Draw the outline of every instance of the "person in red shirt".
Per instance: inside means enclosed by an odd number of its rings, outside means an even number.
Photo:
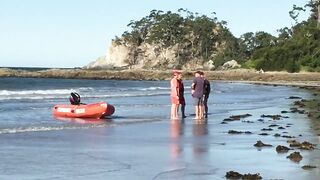
[[[179,98],[179,93],[180,95],[179,88],[178,75],[181,74],[180,72],[176,71],[173,72],[173,77],[170,82],[171,86],[171,118],[172,120],[176,120],[179,119],[178,115],[179,103],[180,105]]]

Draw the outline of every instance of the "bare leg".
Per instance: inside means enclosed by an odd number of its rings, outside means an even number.
[[[196,115],[194,119],[199,119],[199,106],[195,106],[195,113]]]
[[[172,104],[171,111],[171,119],[178,119],[178,111],[179,105],[177,104]]]

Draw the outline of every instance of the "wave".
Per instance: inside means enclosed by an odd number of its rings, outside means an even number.
[[[70,93],[74,91],[79,92],[82,98],[104,98],[127,97],[131,97],[150,96],[165,95],[169,94],[169,91],[160,91],[163,90],[167,90],[168,88],[157,87],[143,88],[137,88],[134,90],[128,88],[124,90],[120,91],[115,90],[111,91],[107,91],[101,90],[94,91],[94,88],[88,87],[84,88],[78,88],[78,91],[74,89],[59,89],[37,90],[28,90],[18,91],[0,90],[0,100],[31,100],[54,99],[65,99],[69,97]]]
[[[38,126],[24,127],[8,128],[0,129],[0,134],[14,134],[18,133],[37,132],[45,132],[52,131],[69,130],[86,129],[93,128],[101,128],[117,126],[121,125],[125,125],[141,123],[149,123],[153,122],[162,121],[161,119],[134,119],[123,121],[125,120],[121,120],[121,122],[116,122],[105,120],[101,120],[98,122],[82,119],[67,119],[66,121],[72,122],[76,125],[68,125],[70,124],[63,126],[42,126],[36,127]]]

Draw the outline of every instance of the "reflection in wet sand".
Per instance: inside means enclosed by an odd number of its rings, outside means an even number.
[[[193,150],[195,158],[199,158],[202,156],[206,155],[207,151],[208,153],[209,145],[209,141],[207,136],[209,132],[208,129],[208,125],[207,120],[203,120],[199,121],[200,120],[196,121],[195,121],[193,125],[193,132],[192,130],[194,137],[193,146]]]
[[[184,120],[172,120],[171,123],[170,131],[171,145],[171,153],[172,159],[177,159],[183,150],[182,145],[181,147],[180,139],[181,137],[184,133]]]

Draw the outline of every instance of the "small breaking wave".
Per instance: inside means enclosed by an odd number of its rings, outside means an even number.
[[[71,124],[64,125],[58,126],[36,126],[24,127],[6,128],[0,129],[0,135],[3,134],[14,134],[18,133],[39,132],[57,131],[66,130],[71,130],[95,128],[99,128],[112,127],[121,125],[125,125],[141,123],[148,123],[160,121],[162,120],[158,119],[137,119],[125,120],[121,120],[121,122],[117,122],[105,120],[103,120],[96,122],[88,120],[82,119],[73,119],[69,120],[67,119],[64,121],[71,122],[73,123]]]

